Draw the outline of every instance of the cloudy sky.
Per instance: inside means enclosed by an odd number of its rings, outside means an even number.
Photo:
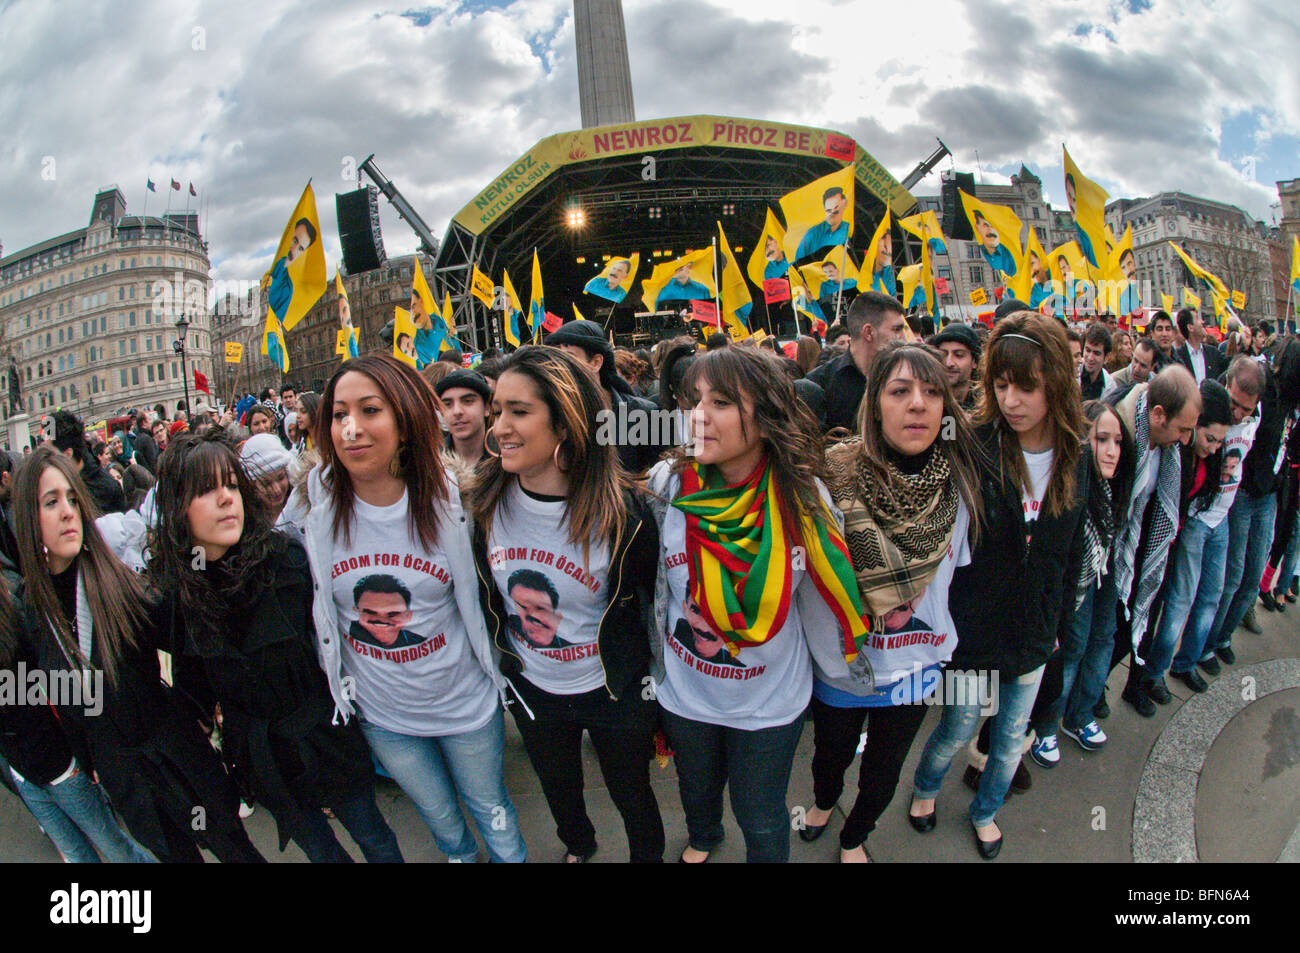
[[[111,182],[123,188],[130,212],[141,212],[146,177],[160,184],[148,211],[162,211],[169,178],[194,183],[205,204],[214,278],[256,279],[265,271],[288,213],[308,176],[314,179],[330,259],[338,257],[332,193],[348,189],[347,164],[371,154],[441,237],[450,217],[515,157],[545,135],[580,127],[571,2],[564,0],[471,1],[411,7],[339,0],[123,0],[116,2],[0,0],[0,238],[7,254],[87,223],[93,192]],[[1116,198],[1177,189],[1239,205],[1258,218],[1272,222],[1277,179],[1300,176],[1300,16],[1292,0],[1045,0],[1030,4],[981,0],[886,3],[858,0],[623,0],[638,119],[706,113],[800,123],[847,132],[900,178],[943,137],[957,167],[1002,182],[1024,162],[1042,177],[1052,204],[1063,206],[1060,144]],[[413,250],[415,237],[382,200],[385,244],[390,256]],[[913,191],[937,192],[937,175]]]

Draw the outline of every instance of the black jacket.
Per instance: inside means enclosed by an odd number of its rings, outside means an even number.
[[[159,452],[156,443],[148,432],[137,430],[134,434],[134,460],[150,472],[156,475]]]
[[[196,713],[211,719],[214,704],[220,703],[223,715],[223,758],[277,821],[282,851],[300,813],[335,805],[371,787],[373,774],[369,750],[355,718],[345,724],[332,724],[334,706],[326,678],[318,660],[312,612],[314,587],[305,550],[298,541],[288,539],[252,573],[270,583],[244,600],[233,636],[216,644],[197,642],[171,599],[163,611],[170,624],[176,689],[197,705]]]
[[[1038,515],[1028,547],[1020,492],[999,474],[999,445],[992,423],[975,430],[986,457],[980,464],[982,507],[979,534],[968,565],[955,569],[948,602],[959,640],[951,661],[951,668],[997,670],[1003,678],[1015,678],[1044,664],[1068,632],[1084,548],[1084,528],[1081,518],[1088,495],[1091,476],[1086,448],[1079,456],[1075,500],[1066,512],[1058,516]]]
[[[624,495],[628,513],[628,522],[618,549],[612,553],[606,588],[609,593],[609,604],[600,622],[597,640],[607,691],[615,701],[631,691],[640,691],[651,662],[650,634],[653,630],[654,589],[658,571],[659,543],[657,524],[645,503],[638,494],[627,490]],[[473,540],[474,557],[479,578],[479,594],[489,635],[500,652],[500,669],[511,680],[522,676],[522,662],[506,635],[505,627],[507,615],[504,600],[494,582],[488,560],[487,541],[481,525],[476,523]]]
[[[824,413],[821,422],[825,431],[841,426],[856,433],[858,408],[865,394],[867,380],[854,362],[851,352],[847,351],[838,357],[813,369],[806,377],[821,388],[825,395]]]
[[[1207,338],[1202,345],[1202,353],[1205,365],[1207,379],[1217,379],[1226,369],[1228,360],[1218,348]],[[1191,372],[1193,371],[1190,354],[1189,345],[1185,342],[1173,350],[1173,360]]]
[[[635,476],[642,474],[657,462],[662,453],[671,446],[662,439],[671,435],[655,433],[655,424],[659,418],[668,416],[661,413],[655,403],[632,393],[615,389],[611,392],[614,417],[612,422],[616,439],[621,429],[625,431],[622,435],[633,439],[615,443],[621,465],[629,473]],[[652,436],[661,438],[652,441]],[[636,418],[641,414],[640,423]]]
[[[1259,412],[1261,417],[1254,442],[1242,465],[1242,479],[1241,490],[1257,498],[1276,491],[1282,485],[1285,468],[1276,466],[1282,442],[1287,433],[1290,417],[1300,401],[1300,341],[1291,338],[1276,353],[1276,366],[1272,368],[1265,364],[1265,386],[1261,395]]]
[[[149,606],[147,622],[136,631],[137,645],[124,651],[115,687],[103,680],[102,711],[94,716],[83,707],[60,705],[56,711],[75,755],[85,768],[97,771],[103,787],[131,835],[163,862],[202,862],[195,842],[212,850],[222,859],[257,860],[238,819],[238,793],[190,711],[161,680],[159,650],[168,648],[159,620],[158,605]],[[45,671],[69,671],[73,668],[47,624],[37,621],[29,604],[23,630]],[[91,668],[102,669],[102,639],[92,639]],[[206,828],[194,828],[195,808],[202,808]]]
[[[120,484],[100,464],[99,460],[87,451],[84,457],[85,462],[80,476],[101,514],[114,513],[123,513],[127,510],[124,492]]]
[[[27,697],[25,679],[19,679],[18,674],[38,671],[39,663],[32,647],[19,637],[18,630],[8,633],[0,632],[0,677],[11,678],[19,695],[11,705],[0,699],[0,754],[26,781],[44,786],[65,772],[74,755],[48,705]],[[14,593],[22,583],[14,564],[0,553],[0,574],[10,593]],[[12,780],[6,771],[0,770],[0,781],[12,787]],[[13,620],[16,626],[23,617],[22,608],[16,605]]]

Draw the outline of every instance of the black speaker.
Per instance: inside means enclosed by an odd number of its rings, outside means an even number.
[[[941,194],[943,209],[942,227],[945,237],[956,240],[973,241],[974,237],[958,191],[963,191],[972,196],[976,194],[974,175],[969,173],[956,173],[943,179]]]
[[[336,194],[336,210],[340,242],[346,271],[350,274],[356,274],[378,268],[387,258],[383,247],[378,210],[377,189],[371,185],[351,192]]]

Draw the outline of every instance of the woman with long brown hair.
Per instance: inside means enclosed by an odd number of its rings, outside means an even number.
[[[435,395],[414,369],[387,355],[366,355],[344,363],[326,385],[315,441],[323,460],[307,479],[310,510],[304,529],[316,589],[313,616],[321,659],[340,720],[357,715],[368,744],[387,772],[414,801],[440,849],[454,862],[474,862],[479,851],[457,800],[468,806],[493,861],[523,863],[526,854],[515,811],[503,780],[504,732],[498,676],[481,612],[468,523],[455,477],[442,467]]]
[[[624,821],[633,862],[660,862],[664,847],[664,832],[648,769],[657,709],[644,690],[652,654],[645,620],[651,606],[659,546],[656,527],[643,500],[620,465],[614,441],[602,440],[601,411],[608,412],[609,400],[577,360],[556,348],[525,346],[506,359],[494,396],[495,422],[485,442],[489,457],[480,464],[472,504],[476,526],[474,549],[481,582],[481,602],[506,677],[516,696],[515,719],[557,826],[567,862],[587,861],[596,850],[595,830],[584,807],[581,742],[583,732],[590,734],[607,788]]]
[[[19,470],[13,491],[16,529],[29,618],[27,632],[43,670],[64,673],[101,692],[101,704],[92,709],[68,696],[53,702],[79,762],[96,772],[132,836],[161,860],[202,862],[199,846],[209,848],[222,862],[262,861],[237,817],[237,794],[195,717],[163,682],[158,653],[170,648],[155,611],[157,599],[132,572],[112,555],[95,526],[93,505],[71,461],[45,445],[32,452]]]
[[[970,515],[980,513],[978,449],[959,404],[952,393],[940,353],[922,344],[896,343],[878,352],[869,371],[867,391],[858,412],[857,435],[828,451],[828,488],[845,521],[844,532],[861,598],[874,624],[860,646],[861,657],[876,675],[874,691],[859,682],[822,671],[814,662],[813,713],[815,744],[812,763],[815,803],[805,816],[800,838],[810,842],[821,835],[843,790],[843,775],[853,760],[865,725],[869,722],[857,796],[840,836],[841,862],[868,862],[865,841],[895,793],[899,775],[944,667],[958,641],[947,605],[954,570],[969,559]]]
[[[942,720],[925,745],[917,770],[909,820],[918,831],[932,831],[936,821],[934,802],[953,756],[975,733],[983,711],[980,699],[992,698],[992,679],[997,678],[997,707],[991,721],[989,758],[969,813],[978,852],[986,860],[998,856],[1004,839],[994,820],[1020,761],[1027,724],[1046,662],[1057,644],[1066,640],[1085,543],[1081,515],[1089,493],[1089,464],[1080,444],[1085,432],[1068,338],[1058,320],[1024,310],[1002,318],[990,336],[981,376],[987,382],[974,436],[982,448],[980,534],[972,546],[970,563],[955,570],[948,603],[959,639],[950,664],[955,676],[944,681],[958,690],[946,699]]]
[[[370,752],[356,722],[335,725],[329,688],[318,661],[312,619],[313,584],[306,554],[299,541],[273,529],[272,515],[225,431],[213,428],[201,435],[183,435],[161,457],[156,505],[158,514],[148,570],[166,597],[160,614],[170,629],[177,689],[187,694],[207,716],[222,724],[222,756],[277,821],[281,851],[292,837],[312,862],[350,862],[320,809],[329,807],[371,862],[401,862],[397,840],[376,806]]]
[[[722,840],[722,796],[726,786],[752,862],[788,860],[790,825],[785,800],[793,758],[812,690],[813,657],[821,670],[849,677],[848,661],[858,658],[855,640],[866,632],[857,585],[835,514],[820,476],[825,466],[818,426],[776,358],[760,349],[725,347],[697,356],[684,383],[692,400],[693,445],[653,468],[649,487],[661,502],[653,507],[660,525],[661,555],[656,593],[659,658],[655,669],[662,724],[674,751],[689,836],[683,862],[703,863]]]

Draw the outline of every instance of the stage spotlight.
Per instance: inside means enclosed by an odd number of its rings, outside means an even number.
[[[581,228],[585,223],[585,213],[580,207],[571,207],[567,213],[567,223],[569,227],[574,229]]]

